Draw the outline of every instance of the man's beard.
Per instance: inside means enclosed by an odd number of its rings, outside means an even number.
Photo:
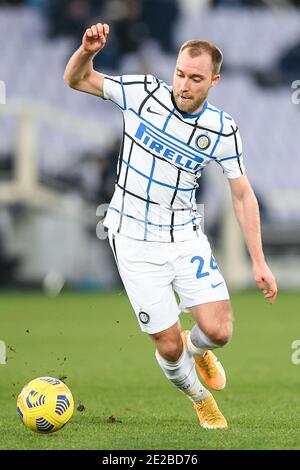
[[[186,102],[181,99],[181,94],[177,92],[174,96],[175,102],[177,106],[180,111],[189,114],[193,114],[202,106],[205,101],[207,97],[208,93],[202,94],[196,101],[192,99],[187,99]]]

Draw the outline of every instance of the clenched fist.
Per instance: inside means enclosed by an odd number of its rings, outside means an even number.
[[[83,37],[82,44],[83,49],[87,52],[96,53],[103,49],[106,43],[107,38],[109,34],[109,25],[107,24],[97,23],[96,25],[92,25],[91,27],[87,29]]]

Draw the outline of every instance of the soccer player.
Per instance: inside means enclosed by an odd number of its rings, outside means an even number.
[[[156,358],[166,377],[192,400],[202,427],[208,429],[227,429],[227,421],[220,411],[212,394],[201,383],[196,372],[211,389],[220,390],[225,387],[226,379],[224,369],[212,350],[228,343],[232,334],[232,314],[227,287],[211,251],[210,244],[200,228],[201,215],[197,211],[195,200],[197,181],[206,165],[213,162],[221,166],[230,186],[234,208],[252,260],[254,279],[265,297],[271,304],[275,301],[277,293],[276,281],[264,258],[261,239],[258,203],[244,170],[241,140],[236,123],[230,115],[207,102],[208,92],[219,82],[222,57],[220,49],[206,41],[191,40],[182,45],[177,59],[172,88],[152,75],[107,76],[93,70],[93,58],[105,45],[110,32],[107,24],[97,23],[86,30],[80,47],[69,60],[64,75],[65,82],[74,89],[92,94],[115,103],[123,111],[124,127],[114,194],[104,224],[108,227],[109,239],[122,280],[142,331],[150,335],[156,347]],[[181,310],[190,311],[196,323],[190,331],[181,332],[178,316]],[[179,307],[174,293],[179,295],[180,303]]]

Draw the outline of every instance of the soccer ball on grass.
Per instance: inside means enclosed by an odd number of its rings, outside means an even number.
[[[41,377],[33,380],[24,386],[17,400],[17,409],[20,419],[27,428],[39,433],[51,433],[59,430],[66,424],[73,415],[74,407],[74,401],[71,393],[69,389],[63,382],[58,379],[50,377]]]

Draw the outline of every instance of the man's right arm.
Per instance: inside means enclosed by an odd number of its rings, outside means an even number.
[[[103,97],[103,91],[104,75],[95,71],[93,68],[93,58],[104,48],[109,32],[109,26],[106,24],[99,23],[87,29],[83,37],[82,43],[79,49],[71,57],[66,67],[64,75],[64,80],[67,85],[77,90],[98,96]]]

